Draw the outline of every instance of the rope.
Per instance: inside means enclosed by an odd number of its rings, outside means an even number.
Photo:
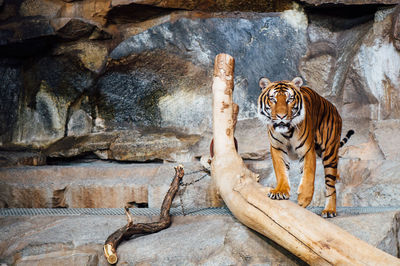
[[[68,216],[91,215],[97,216],[118,215],[125,215],[124,208],[2,208],[0,211],[0,216]],[[185,209],[185,213],[183,213],[180,207],[178,208],[171,208],[170,211],[171,215],[175,216],[190,215],[202,216],[207,215],[231,215],[229,209],[225,208],[189,208]],[[160,214],[160,208],[130,208],[130,213],[135,216],[155,216]]]
[[[210,175],[210,172],[205,169],[201,169],[199,170],[190,172],[185,174],[185,176],[187,176],[195,174],[201,172],[205,172],[207,173],[198,178],[190,182],[184,183],[183,180],[181,180],[179,185],[180,185],[179,193],[178,194],[180,202],[181,211],[184,216],[186,215],[185,208],[183,201],[183,196],[188,186],[193,185],[198,182],[202,180],[207,176]]]
[[[205,174],[200,177],[196,179],[191,181],[192,182],[185,183],[182,181],[181,180],[180,186],[186,187],[194,184],[200,181],[206,177],[206,176],[210,175],[209,171],[205,170],[206,169],[202,169],[200,170],[199,170],[187,173],[187,174],[183,177],[195,174],[201,172],[206,172],[206,174]]]
[[[89,215],[94,216],[121,215],[125,215],[124,208],[0,208],[0,216],[70,216]],[[181,208],[170,208],[171,215],[176,216],[190,215],[191,216],[204,216],[225,215],[232,216],[231,212],[225,207],[211,207],[207,208],[186,208],[184,214]],[[338,207],[339,218],[342,215],[354,215],[394,211],[400,211],[400,206],[391,206],[387,207]],[[130,211],[134,216],[155,216],[160,214],[160,210],[157,208],[131,208]],[[320,214],[324,207],[310,207],[307,209],[317,214]]]

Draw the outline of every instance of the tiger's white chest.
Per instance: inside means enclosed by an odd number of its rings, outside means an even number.
[[[303,147],[297,148],[300,146],[301,142],[300,135],[297,129],[295,129],[292,135],[277,132],[272,128],[270,128],[271,132],[274,135],[270,137],[271,144],[275,147],[278,147],[283,150],[287,152],[288,157],[292,160],[296,160],[300,158],[304,152],[303,151]]]
[[[300,158],[301,156],[300,151],[297,149],[296,151],[296,147],[298,147],[299,143],[301,142],[293,137],[289,143],[288,142],[287,149],[288,155],[291,160],[296,160]]]

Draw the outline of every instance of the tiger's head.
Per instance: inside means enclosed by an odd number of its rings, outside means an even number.
[[[258,115],[260,119],[269,125],[271,125],[276,132],[283,133],[287,133],[304,119],[305,113],[302,95],[300,91],[303,81],[299,76],[290,81],[282,81],[272,82],[265,78],[260,78],[259,85],[262,91],[258,99]]]

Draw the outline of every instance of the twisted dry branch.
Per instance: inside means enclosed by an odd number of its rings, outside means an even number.
[[[180,166],[175,167],[175,176],[165,197],[161,207],[160,217],[158,222],[148,223],[141,223],[133,224],[133,218],[129,211],[128,207],[125,207],[125,212],[127,216],[128,223],[110,235],[105,242],[104,247],[104,254],[107,260],[111,264],[117,263],[118,259],[116,251],[118,245],[123,241],[128,239],[132,236],[138,234],[149,234],[157,232],[169,227],[171,223],[171,219],[170,210],[172,202],[179,188],[180,183],[184,175],[184,171],[183,166],[179,165]]]

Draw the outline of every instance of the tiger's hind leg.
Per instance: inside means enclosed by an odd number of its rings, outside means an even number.
[[[324,151],[322,159],[323,161],[325,177],[325,187],[326,191],[325,194],[326,198],[325,207],[321,215],[325,218],[331,218],[336,216],[336,190],[335,186],[338,175],[337,171],[338,163],[338,153],[339,145],[334,145]]]

